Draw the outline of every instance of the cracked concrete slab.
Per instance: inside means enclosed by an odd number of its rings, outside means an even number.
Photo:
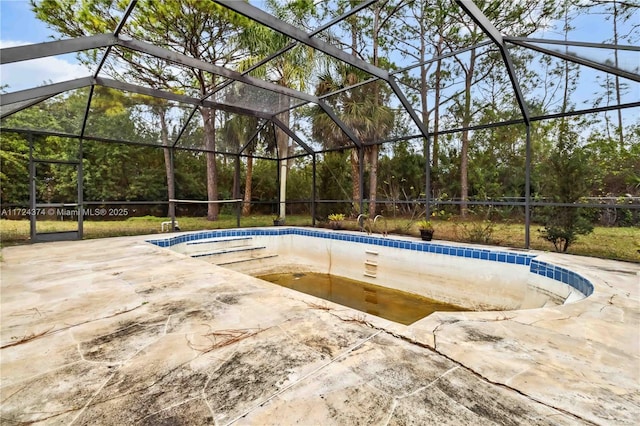
[[[3,248],[0,323],[0,416],[3,424],[262,424],[540,424],[635,424],[640,412],[640,265],[555,254],[538,254],[541,260],[566,267],[592,280],[595,294],[574,304],[522,311],[437,313],[406,327],[147,244],[144,237],[125,237],[100,240],[38,244]]]

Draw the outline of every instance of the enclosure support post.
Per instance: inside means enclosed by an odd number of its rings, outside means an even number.
[[[279,162],[279,168],[280,172],[279,177],[279,218],[284,219],[286,216],[286,195],[287,179],[288,169],[287,165],[288,159],[280,159]]]
[[[359,214],[364,214],[364,200],[363,202],[364,193],[364,147],[360,147],[356,149],[358,149],[359,169],[359,191],[360,195],[359,206]]]
[[[78,186],[78,239],[83,239],[84,203],[83,193],[84,193],[83,157],[84,155],[83,146],[84,148],[83,142],[87,124],[88,117],[95,89],[95,85],[92,85],[90,89],[84,114],[79,142],[78,165],[78,175],[77,173]],[[97,70],[95,74],[97,76],[98,72]],[[104,55],[108,55],[107,51]]]
[[[77,184],[78,220],[78,239],[81,240],[83,239],[83,221],[84,217],[83,190],[83,139],[82,136],[79,140],[78,153],[77,176]]]
[[[531,192],[530,188],[531,182],[531,124],[527,122],[526,129],[526,155],[525,178],[525,248],[530,249],[530,227],[531,205],[530,207],[531,199]]]
[[[35,164],[33,160],[33,149],[34,151],[33,142],[33,133],[29,132],[28,134],[29,148],[29,195],[30,193],[29,205],[31,213],[35,212],[36,200],[36,182],[35,184],[36,175]],[[34,214],[30,214],[30,239],[33,243],[35,241],[36,233],[36,218]]]
[[[241,198],[240,195],[240,156],[237,154],[235,164],[235,175],[233,193],[233,197],[237,200]],[[241,213],[242,205],[242,201],[238,201],[236,204],[236,224],[239,229],[240,226]]]
[[[171,215],[171,231],[174,232],[176,231],[176,203],[169,198],[169,211]],[[164,148],[169,150],[169,160],[171,180],[174,182],[174,188],[175,186],[175,179],[174,156],[174,147]],[[171,195],[175,198],[175,194],[175,193]]]
[[[425,148],[425,218],[428,221],[431,215],[430,209],[431,195],[431,143],[430,138],[427,134]]]
[[[312,222],[312,226],[316,227],[316,168],[317,156],[315,152],[312,157],[312,179],[311,208]]]
[[[278,152],[278,148],[276,145],[276,151],[278,158],[275,160],[277,164],[276,165],[276,170],[277,174],[276,179],[276,186],[277,190],[276,195],[277,199],[276,202],[276,211],[277,219],[281,219],[280,214],[280,209],[281,193],[280,189],[281,175],[280,161]]]

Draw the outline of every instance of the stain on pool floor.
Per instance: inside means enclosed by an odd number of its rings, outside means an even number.
[[[263,280],[348,307],[386,319],[406,325],[411,324],[437,311],[447,312],[468,310],[460,307],[391,288],[371,284],[343,277],[311,272],[298,272],[292,273],[271,274],[257,277]]]
[[[2,248],[0,359],[0,415],[2,424],[65,424],[70,425],[121,424],[283,424],[323,425],[366,424],[394,425],[415,424],[634,424],[640,413],[640,265],[544,253],[544,260],[572,268],[588,277],[597,289],[591,297],[577,303],[552,308],[507,312],[454,312],[433,314],[409,326],[401,325],[281,287],[147,244],[144,237],[124,237],[99,240],[39,244]]]

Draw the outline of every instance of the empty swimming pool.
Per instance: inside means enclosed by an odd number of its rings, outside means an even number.
[[[587,279],[565,268],[535,259],[536,255],[524,252],[444,243],[424,242],[408,237],[386,238],[354,232],[340,232],[290,227],[221,230],[190,233],[148,241],[156,245],[256,276],[274,273],[297,272],[314,272],[339,276],[384,286],[471,310],[510,310],[546,307],[577,301],[591,294],[593,286]]]

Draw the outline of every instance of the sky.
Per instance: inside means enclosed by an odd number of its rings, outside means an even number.
[[[47,81],[58,82],[91,75],[90,71],[77,63],[75,56],[71,54],[57,57],[50,57],[4,65],[0,65],[0,86],[8,85],[4,91],[11,92],[41,85]],[[29,2],[25,0],[0,0],[0,47],[3,48],[48,41],[52,40],[53,31],[47,28],[45,24],[37,19],[31,10]]]

